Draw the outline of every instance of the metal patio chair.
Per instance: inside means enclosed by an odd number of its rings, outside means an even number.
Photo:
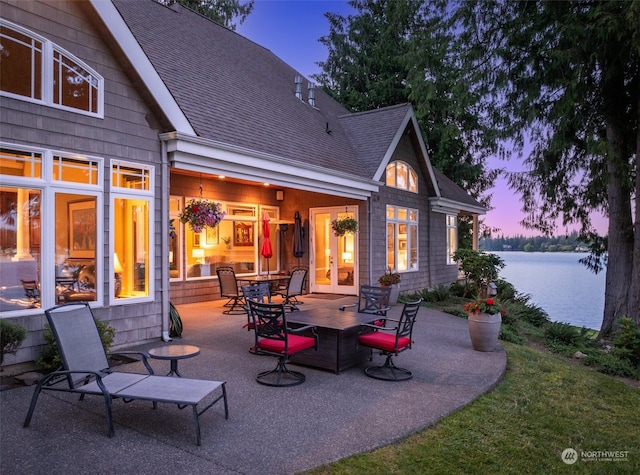
[[[261,284],[242,286],[241,288],[245,303],[244,307],[247,314],[247,324],[243,326],[249,331],[254,328],[254,323],[251,317],[251,313],[248,302],[251,301],[263,303],[271,303],[270,286],[266,283],[259,283]]]
[[[299,266],[292,271],[290,280],[289,280],[286,288],[284,291],[280,291],[273,293],[283,297],[283,304],[292,311],[299,310],[297,306],[303,303],[297,300],[298,296],[302,295],[307,274],[307,269]]]
[[[87,395],[96,395],[104,398],[109,438],[115,434],[112,413],[112,398],[121,398],[125,403],[135,400],[144,400],[152,402],[155,409],[158,402],[174,404],[180,409],[192,407],[197,444],[201,445],[199,417],[220,400],[224,401],[225,418],[228,419],[228,408],[225,382],[154,375],[145,352],[122,352],[118,354],[139,355],[149,374],[142,374],[111,371],[91,309],[86,302],[75,302],[57,306],[44,311],[58,346],[62,361],[62,368],[46,375],[36,385],[23,427],[29,427],[41,391],[60,391],[80,394],[80,401]],[[222,392],[218,395],[213,395],[218,390]],[[201,402],[205,406],[199,410]]]
[[[389,318],[385,319],[385,327],[375,324],[365,324],[361,327],[374,330],[358,336],[358,345],[369,347],[375,350],[380,350],[380,354],[386,356],[385,364],[379,366],[368,366],[364,371],[367,376],[377,379],[391,381],[407,380],[412,378],[412,372],[406,369],[395,366],[392,357],[412,347],[412,331],[418,311],[422,302],[422,298],[417,301],[405,303],[399,320]],[[394,327],[386,326],[391,322],[396,323]]]
[[[287,368],[286,364],[290,358],[297,353],[307,349],[313,348],[317,350],[318,340],[314,326],[307,325],[294,329],[287,326],[285,304],[261,303],[250,300],[248,303],[254,324],[255,338],[255,343],[251,350],[254,354],[274,356],[279,359],[275,369],[259,373],[256,378],[257,382],[264,385],[281,387],[298,385],[304,382],[306,378],[304,374]],[[302,334],[311,332],[312,336],[302,335]]]
[[[244,299],[240,288],[239,288],[234,269],[231,267],[223,266],[225,267],[218,267],[216,271],[219,281],[221,297],[227,298],[229,300],[223,305],[230,308],[222,312],[225,314],[240,314],[245,313],[244,305],[245,305]]]
[[[377,315],[384,317],[390,309],[389,300],[391,290],[391,286],[380,286],[361,285],[360,289],[358,302],[346,305],[340,307],[340,310],[357,307],[357,313],[367,313]],[[379,325],[384,325],[384,319],[381,319],[375,323]]]

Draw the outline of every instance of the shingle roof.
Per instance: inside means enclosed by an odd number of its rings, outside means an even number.
[[[315,92],[315,108],[295,97],[294,77],[301,75],[267,49],[212,21],[180,5],[168,8],[152,0],[114,0],[113,2],[147,56],[199,136],[253,150],[257,150],[286,158],[298,160],[369,178],[364,170],[353,165],[356,154],[337,118],[349,112],[318,88]],[[303,96],[307,99],[307,85],[309,81],[305,79],[303,86]],[[332,133],[326,133],[327,124]]]
[[[340,116],[340,121],[348,135],[354,148],[357,152],[360,166],[366,169],[369,177],[373,177],[399,129],[408,112],[411,108],[411,104],[401,104],[396,106]]]
[[[153,0],[112,0],[115,7],[195,132],[200,137],[258,152],[306,163],[366,179],[373,179],[411,107],[405,104],[352,114],[319,88],[315,89],[315,108],[308,104],[307,78],[303,80],[302,91],[305,102],[295,96],[295,77],[301,75],[269,50],[187,8],[177,4],[167,7]],[[444,198],[475,206],[481,205],[445,176],[435,170]]]
[[[450,200],[469,205],[474,207],[483,208],[483,205],[472,197],[463,189],[441,172],[435,168],[433,168],[437,183],[442,197]]]

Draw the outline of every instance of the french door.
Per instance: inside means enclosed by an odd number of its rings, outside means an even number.
[[[310,288],[311,292],[357,295],[358,281],[358,240],[356,235],[350,234],[338,237],[333,233],[331,225],[332,221],[349,217],[357,219],[357,206],[328,208],[314,208],[310,210]]]

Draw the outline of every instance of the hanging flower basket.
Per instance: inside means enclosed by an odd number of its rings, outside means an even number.
[[[337,219],[331,222],[331,226],[333,231],[336,236],[342,236],[346,234],[355,234],[358,229],[358,221],[352,218],[348,217],[347,218]]]
[[[212,228],[218,225],[226,213],[221,210],[221,204],[203,199],[193,199],[187,203],[179,218],[182,223],[188,224],[195,233],[200,233],[206,228]]]

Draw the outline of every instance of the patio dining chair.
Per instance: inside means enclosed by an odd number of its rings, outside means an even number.
[[[28,300],[29,298],[31,309],[40,305],[40,290],[38,284],[36,280],[25,280],[21,279],[21,283],[26,297]]]
[[[44,311],[57,344],[62,362],[62,368],[45,375],[36,385],[23,427],[29,426],[41,391],[54,391],[80,394],[80,401],[87,395],[101,396],[104,398],[109,438],[115,434],[112,413],[112,398],[120,398],[126,403],[136,399],[152,402],[155,410],[158,402],[174,404],[180,409],[192,407],[197,444],[201,446],[201,438],[199,417],[220,400],[224,401],[225,418],[228,419],[228,408],[226,390],[226,382],[165,376],[156,376],[148,362],[146,353],[130,351],[117,353],[140,357],[148,373],[144,374],[112,371],[109,364],[91,308],[86,302],[76,302],[60,305]]]
[[[407,380],[412,378],[412,372],[406,369],[398,367],[394,364],[392,357],[412,347],[412,331],[418,311],[422,302],[422,298],[417,301],[405,303],[399,320],[389,318],[385,318],[385,326],[374,324],[365,324],[361,327],[371,330],[358,336],[358,345],[380,350],[380,354],[386,356],[385,364],[379,366],[368,366],[364,371],[367,376],[377,379],[391,381]],[[396,323],[394,327],[388,327],[389,323]]]
[[[358,302],[342,306],[339,309],[343,311],[348,308],[353,308],[357,307],[357,312],[378,315],[384,318],[390,309],[389,304],[389,298],[391,291],[391,286],[380,286],[361,285],[360,289]],[[381,319],[375,322],[376,325],[384,325],[384,319]]]
[[[302,295],[304,289],[304,285],[307,274],[307,269],[303,267],[299,267],[292,270],[291,277],[285,290],[276,292],[275,294],[282,296],[284,305],[292,311],[299,310],[297,306],[303,303],[297,300],[298,296]]]
[[[263,303],[271,303],[270,286],[266,283],[260,283],[255,285],[251,285],[241,286],[243,296],[245,303],[244,307],[247,314],[247,324],[243,325],[250,331],[255,327],[251,317],[251,313],[248,302],[251,301]]]
[[[287,368],[286,364],[292,356],[304,350],[312,348],[317,350],[318,338],[314,326],[308,325],[293,329],[287,325],[285,304],[263,303],[250,300],[249,305],[252,318],[254,323],[255,341],[251,351],[258,355],[267,355],[279,358],[275,369],[259,373],[256,379],[258,383],[269,386],[281,387],[298,385],[304,382],[306,378],[304,374]]]
[[[231,267],[223,266],[225,267],[217,267],[216,272],[218,277],[220,288],[221,297],[229,299],[223,306],[229,308],[221,313],[227,314],[241,314],[245,313],[244,304],[245,304],[243,296],[238,284],[234,269]]]

